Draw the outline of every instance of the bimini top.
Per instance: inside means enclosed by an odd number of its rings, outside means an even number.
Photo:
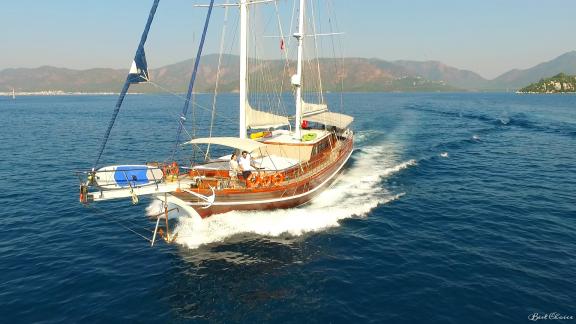
[[[325,125],[334,126],[341,129],[345,129],[353,122],[354,118],[351,116],[339,113],[325,111],[311,116],[302,117],[305,119],[314,122],[320,123]]]
[[[194,139],[183,144],[201,144],[220,145],[234,148],[251,152],[261,148],[265,148],[266,144],[256,141],[249,139],[242,139],[234,137],[212,137],[208,138],[200,138]]]

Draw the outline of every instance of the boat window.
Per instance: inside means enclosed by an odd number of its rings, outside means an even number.
[[[327,138],[318,143],[314,146],[312,152],[312,156],[314,156],[322,152],[327,149],[330,145],[329,144],[329,138]]]

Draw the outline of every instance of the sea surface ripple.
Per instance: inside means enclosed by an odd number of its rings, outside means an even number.
[[[203,220],[199,225],[184,215],[177,225],[179,233],[177,244],[149,247],[149,243],[128,229],[149,237],[153,224],[148,217],[159,204],[145,197],[137,207],[124,200],[83,206],[78,203],[78,181],[73,171],[91,167],[115,101],[114,96],[19,97],[14,101],[0,96],[0,207],[0,261],[0,310],[3,322],[154,322],[421,323],[525,323],[530,315],[554,313],[576,317],[576,96],[493,94],[345,94],[346,112],[355,115],[356,147],[350,162],[338,182],[311,204],[295,209],[267,212],[234,212]],[[136,163],[165,160],[173,148],[180,101],[167,95],[132,95],[127,98],[105,154],[104,164]],[[237,95],[223,95],[221,115],[233,117]],[[237,130],[217,123],[220,135],[236,134]],[[211,98],[200,94],[198,100],[209,107]],[[207,118],[207,113],[199,110],[197,118]],[[331,95],[330,102],[339,103],[340,98]]]

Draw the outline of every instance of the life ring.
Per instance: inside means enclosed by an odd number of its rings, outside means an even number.
[[[265,176],[261,177],[261,181],[260,183],[262,187],[269,187],[271,185],[272,181],[272,176],[270,175],[263,175]]]
[[[251,173],[246,180],[246,186],[249,188],[258,187],[261,183],[262,179],[255,173]]]
[[[272,176],[271,175],[272,184],[275,186],[279,186],[282,181],[283,183],[284,179],[284,175],[280,173],[277,173]]]
[[[308,133],[304,135],[301,138],[301,140],[305,142],[306,141],[311,141],[315,139],[316,139],[317,135],[316,133]]]

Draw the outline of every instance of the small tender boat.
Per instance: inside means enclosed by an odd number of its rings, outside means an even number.
[[[98,169],[94,174],[93,173],[95,185],[102,188],[111,188],[113,189],[131,187],[140,187],[160,183],[164,178],[164,174],[161,168],[145,165],[119,165],[117,166],[109,166]]]

